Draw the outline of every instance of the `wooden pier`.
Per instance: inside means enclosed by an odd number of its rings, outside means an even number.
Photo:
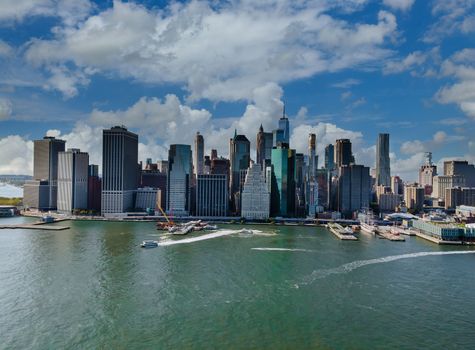
[[[358,240],[358,238],[352,234],[345,231],[345,228],[339,224],[335,223],[329,223],[328,226],[329,230],[337,237],[341,240],[345,240],[354,241]]]

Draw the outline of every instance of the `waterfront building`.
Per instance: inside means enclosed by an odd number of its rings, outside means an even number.
[[[351,217],[354,212],[363,209],[369,208],[371,192],[370,168],[362,165],[350,164],[352,165],[343,165],[338,168],[337,189],[337,210],[345,217]]]
[[[102,184],[102,196],[101,211],[103,215],[107,215],[124,213],[133,209],[135,205],[134,198],[138,183],[138,135],[129,131],[123,126],[117,126],[103,130],[103,160],[102,169],[103,173]]]
[[[378,136],[378,141],[376,145],[376,185],[390,186],[391,182],[390,181],[390,168],[389,145],[389,134],[385,133],[380,133]]]
[[[196,175],[200,175],[204,173],[204,139],[202,135],[198,132],[197,132],[195,137],[194,144],[194,156],[193,160],[194,172]]]
[[[354,162],[354,158],[352,152],[352,145],[350,140],[348,139],[338,139],[340,140],[336,140],[335,148],[335,157],[334,155],[336,169],[342,166],[347,166]]]
[[[296,153],[296,163],[295,167],[296,169],[295,173],[296,173],[295,179],[296,185],[296,217],[304,217],[306,213],[306,202],[305,197],[306,199],[307,168],[305,162],[305,157],[303,153]]]
[[[57,190],[58,168],[58,153],[65,151],[65,141],[46,136],[42,140],[34,140],[33,179],[25,183],[24,188],[24,195],[23,204],[27,207],[43,210],[53,210],[57,208]]]
[[[296,162],[295,157],[296,153],[295,150],[289,149],[284,143],[273,148],[272,153],[272,164],[276,187],[273,190],[273,196],[272,201],[275,206],[276,212],[272,214],[278,216],[291,217],[295,215],[295,164]]]
[[[197,179],[196,200],[196,216],[220,217],[228,215],[228,206],[229,202],[228,189],[228,178],[226,174],[205,174],[201,175],[198,175]]]
[[[74,210],[85,210],[88,206],[88,176],[89,156],[87,152],[82,152],[78,149],[69,149],[65,152],[58,152],[58,185],[57,208],[60,212],[70,213]]]
[[[410,185],[406,185],[405,188],[405,192],[404,199],[407,209],[411,210],[418,211],[422,210],[424,202],[425,196],[425,191],[424,187],[422,187],[416,184],[412,184]]]
[[[425,234],[438,239],[446,241],[460,241],[463,237],[464,233],[464,229],[460,227],[455,226],[451,224],[444,224],[440,223],[436,224],[422,220],[412,220],[412,227],[420,231]]]
[[[335,168],[334,155],[334,147],[332,144],[328,144],[325,148],[325,155],[324,166],[327,170],[331,171]]]
[[[144,211],[150,209],[154,211],[157,207],[158,202],[157,199],[157,194],[160,189],[149,187],[137,188],[135,204],[135,209]]]
[[[262,170],[261,165],[257,163],[252,163],[247,173],[243,188],[242,197],[242,205],[241,216],[247,219],[258,220],[265,220],[269,218],[270,210],[270,194],[264,173]]]
[[[433,178],[433,190],[432,197],[441,200],[445,200],[445,194],[446,194],[445,190],[448,188],[459,187],[465,187],[466,183],[465,182],[465,177],[460,175],[440,175]]]
[[[307,180],[307,189],[306,193],[307,207],[307,213],[309,217],[313,218],[316,216],[318,205],[318,189],[317,176],[318,162],[316,154],[316,134],[310,133],[308,141],[308,157]]]
[[[168,162],[167,191],[167,210],[170,215],[185,216],[190,215],[191,205],[191,188],[192,166],[192,154],[190,145],[176,144],[170,146]]]
[[[101,213],[101,179],[99,176],[98,165],[90,164],[88,167],[88,182],[87,197],[88,195],[87,204],[87,209],[97,213]]]
[[[158,170],[143,170],[141,171],[139,187],[144,188],[148,187],[160,190],[161,192],[160,202],[158,203],[164,211],[166,207],[167,178],[167,173],[164,173]]]
[[[230,139],[230,177],[231,175],[230,184],[230,194],[231,200],[233,204],[233,212],[238,213],[240,209],[239,203],[236,203],[235,200],[236,194],[240,192],[241,188],[241,171],[249,169],[250,161],[250,143],[246,136],[237,134],[236,130],[234,137]]]
[[[424,165],[422,165],[419,171],[419,184],[425,188],[425,195],[431,195],[433,191],[433,180],[434,176],[437,176],[437,166],[432,163],[432,152],[426,152],[426,161]]]
[[[465,185],[468,187],[475,187],[475,167],[473,164],[469,164],[468,161],[459,161],[454,160],[450,161],[444,161],[444,175],[449,176],[463,176],[465,179]]]
[[[383,193],[378,196],[378,204],[380,212],[391,212],[395,211],[398,206],[399,206],[401,202],[401,198],[398,194],[390,193]]]
[[[266,165],[270,164],[272,148],[273,146],[273,133],[268,132],[264,132],[263,126],[261,124],[256,140],[256,159],[257,163],[261,164],[261,167],[265,167]]]

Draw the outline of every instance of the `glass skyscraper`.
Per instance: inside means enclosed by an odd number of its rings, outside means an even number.
[[[167,211],[172,215],[181,215],[185,216],[190,214],[191,204],[191,185],[192,163],[191,145],[175,144],[170,146],[168,159],[167,196]]]
[[[376,150],[376,185],[390,186],[391,182],[390,178],[390,168],[389,145],[389,134],[385,133],[380,133],[378,136],[378,140]]]
[[[272,164],[275,183],[275,187],[272,198],[273,202],[274,215],[287,217],[295,215],[295,177],[296,151],[284,146],[278,146],[272,149]]]

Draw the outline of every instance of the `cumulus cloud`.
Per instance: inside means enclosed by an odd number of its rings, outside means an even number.
[[[7,44],[7,43],[0,39],[0,58],[2,57],[6,57],[10,55],[13,51],[13,50],[10,45]]]
[[[447,37],[456,33],[468,34],[475,32],[475,13],[474,15],[475,4],[475,0],[434,0],[432,3],[432,14],[436,19],[434,23],[429,28],[422,39],[428,43],[437,43]]]
[[[421,65],[425,62],[427,58],[427,54],[420,51],[414,51],[406,56],[403,60],[392,60],[387,62],[383,70],[383,74],[391,74],[400,73]]]
[[[435,97],[438,102],[445,104],[453,103],[457,104],[464,113],[470,117],[475,118],[475,49],[463,49],[463,50],[456,52],[442,63],[441,72],[442,76],[457,80],[454,84],[445,86],[438,91]]]
[[[33,142],[17,135],[11,135],[0,139],[0,174],[32,175],[33,170]]]
[[[439,148],[449,142],[457,141],[461,141],[460,137],[455,135],[449,136],[443,131],[437,131],[433,136],[431,140],[423,141],[419,140],[407,141],[402,144],[400,150],[404,154],[413,154],[427,152],[431,152]]]
[[[270,0],[265,2],[237,1],[218,5],[204,1],[174,2],[164,9],[149,9],[131,2],[114,1],[113,7],[89,17],[77,26],[56,28],[53,40],[32,40],[26,52],[27,61],[51,70],[51,66],[73,64],[77,70],[112,73],[124,78],[129,78],[148,83],[173,83],[185,85],[191,100],[202,99],[233,101],[252,98],[253,90],[270,82],[282,83],[312,76],[322,72],[333,72],[366,65],[381,65],[380,61],[393,54],[386,45],[396,33],[397,25],[395,15],[381,10],[373,23],[353,23],[332,17],[329,13],[342,7],[346,9],[366,3],[366,1],[309,1],[299,2]]]
[[[398,10],[405,11],[409,10],[412,6],[414,4],[415,0],[383,0],[384,5],[385,5],[393,9]]]
[[[1,4],[0,19],[0,25],[2,24],[22,21],[27,17],[37,16],[58,17],[62,18],[65,25],[73,25],[82,20],[89,14],[93,7],[93,6],[89,0],[2,0]]]

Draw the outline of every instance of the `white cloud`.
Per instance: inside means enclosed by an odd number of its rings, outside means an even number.
[[[383,0],[384,5],[385,5],[393,9],[398,10],[405,11],[409,10],[412,6],[414,4],[415,0]]]
[[[427,54],[420,51],[414,51],[406,56],[403,60],[394,60],[388,61],[383,69],[383,74],[391,74],[400,73],[421,65],[426,62],[427,58]]]
[[[5,98],[1,98],[0,96],[0,121],[7,119],[11,116],[12,112],[12,105],[11,101]]]
[[[10,56],[13,51],[13,50],[10,45],[7,44],[7,43],[0,39],[0,58]]]
[[[463,112],[470,117],[475,118],[475,49],[465,49],[455,53],[449,58],[442,63],[441,72],[442,75],[456,80],[457,82],[439,89],[435,97],[438,102],[445,104],[456,103]]]
[[[460,137],[454,135],[449,137],[444,131],[437,131],[433,136],[431,140],[423,141],[419,140],[407,141],[402,144],[400,150],[404,154],[415,154],[425,152],[431,152],[443,146],[449,142],[461,141]]]
[[[0,14],[0,24],[5,23],[18,22],[22,21],[27,17],[37,16],[58,17],[62,18],[64,24],[69,26],[74,25],[79,21],[84,19],[91,11],[94,6],[87,0],[1,0],[0,5],[1,9]]]
[[[396,17],[387,11],[379,11],[376,23],[352,23],[331,17],[327,11],[342,8],[348,9],[367,1],[305,1],[297,3],[291,1],[271,0],[265,2],[240,1],[218,6],[201,1],[191,1],[184,4],[174,3],[164,10],[150,9],[130,2],[126,3],[115,1],[113,7],[88,18],[76,27],[56,28],[54,40],[33,40],[26,53],[27,59],[34,64],[49,67],[59,64],[72,63],[80,70],[92,69],[96,72],[111,72],[121,77],[151,83],[170,83],[183,84],[188,91],[190,99],[233,100],[251,99],[254,89],[269,82],[281,83],[311,76],[321,72],[332,72],[364,65],[379,66],[381,61],[393,53],[385,46],[397,31]]]
[[[331,87],[346,89],[350,88],[353,86],[361,84],[361,81],[356,79],[351,78],[331,85],[333,86]]]
[[[428,43],[437,43],[449,36],[458,33],[468,34],[475,32],[475,21],[473,12],[475,7],[475,0],[433,0],[432,5],[432,13],[436,20],[429,28],[422,39]]]
[[[0,139],[0,149],[2,150],[0,153],[0,174],[26,174],[24,175],[32,174],[33,170],[33,142],[16,135],[11,135]]]

